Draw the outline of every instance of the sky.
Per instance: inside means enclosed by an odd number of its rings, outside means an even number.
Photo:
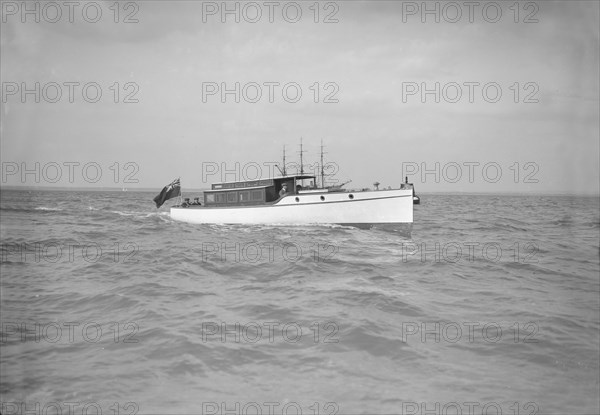
[[[179,176],[183,188],[207,188],[214,182],[276,176],[285,145],[289,172],[296,172],[300,139],[303,143],[305,171],[318,172],[321,139],[324,145],[328,183],[352,181],[347,188],[371,187],[375,181],[395,189],[407,176],[420,192],[470,192],[598,195],[600,171],[599,3],[595,1],[478,2],[477,7],[468,2],[336,1],[260,2],[142,1],[128,2],[76,1],[71,9],[63,2],[1,1],[0,66],[2,93],[0,117],[2,186],[27,186],[161,188]]]

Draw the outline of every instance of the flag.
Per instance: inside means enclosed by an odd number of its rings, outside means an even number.
[[[153,200],[155,203],[157,208],[159,208],[168,200],[175,197],[179,196],[181,193],[180,179],[178,178],[168,185],[163,188],[159,195],[156,196]]]

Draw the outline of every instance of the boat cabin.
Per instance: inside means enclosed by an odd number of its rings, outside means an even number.
[[[204,191],[204,207],[246,206],[267,204],[276,201],[280,199],[279,193],[285,183],[287,186],[287,195],[296,194],[304,188],[304,180],[311,181],[306,189],[315,189],[316,176],[302,175],[292,175],[275,178],[244,181],[223,182],[213,184],[210,190]]]

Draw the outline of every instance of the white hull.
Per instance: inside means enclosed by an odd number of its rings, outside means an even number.
[[[330,193],[310,193],[286,196],[273,204],[253,206],[215,207],[193,206],[171,208],[171,217],[176,220],[198,224],[333,224],[356,225],[393,224],[408,224],[413,222],[413,204],[412,189],[402,190],[390,190]]]

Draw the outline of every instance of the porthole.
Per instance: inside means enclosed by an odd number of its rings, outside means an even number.
[[[349,199],[354,199],[354,195],[353,194],[349,194],[348,198],[349,196]]]
[[[295,200],[297,202],[301,201],[300,200],[299,197],[296,197]]]
[[[320,199],[321,201],[325,201],[325,197],[323,196],[321,196]]]

